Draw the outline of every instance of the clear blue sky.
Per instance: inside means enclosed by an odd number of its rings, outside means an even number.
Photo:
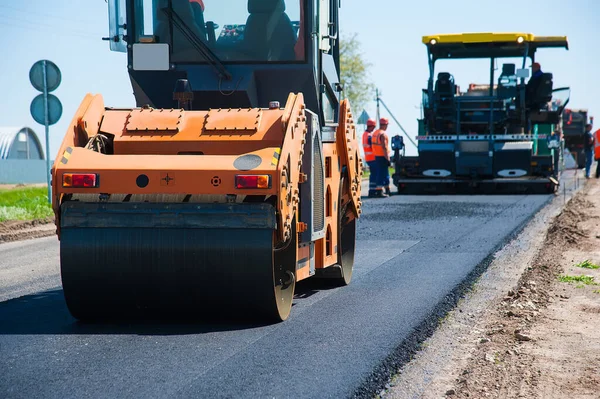
[[[412,136],[416,135],[421,93],[428,77],[425,46],[421,42],[421,35],[440,33],[510,31],[529,32],[539,35],[565,35],[569,36],[570,50],[548,50],[539,52],[537,58],[544,70],[554,74],[555,87],[570,86],[572,90],[570,107],[587,108],[600,119],[600,82],[598,68],[600,64],[600,1],[594,0],[517,0],[505,0],[501,2],[474,0],[439,0],[417,1],[379,0],[368,2],[356,0],[342,0],[342,34],[357,33],[365,55],[373,65],[369,76],[382,92],[382,97]],[[0,49],[3,59],[0,65],[0,86],[4,92],[0,99],[0,126],[31,126],[43,138],[43,128],[33,121],[29,113],[30,102],[37,93],[29,83],[28,72],[32,64],[39,59],[53,60],[62,69],[63,81],[55,93],[62,101],[64,109],[62,120],[51,128],[51,156],[54,157],[74,112],[87,92],[102,93],[108,106],[131,107],[135,105],[126,69],[125,54],[109,52],[108,43],[99,40],[108,33],[107,6],[104,0],[36,0],[20,1],[0,0]],[[487,83],[489,71],[479,63],[458,62],[453,64],[447,61],[443,68],[454,74],[462,88],[473,82]],[[366,110],[374,116],[374,103]],[[400,130],[392,125],[391,133]]]

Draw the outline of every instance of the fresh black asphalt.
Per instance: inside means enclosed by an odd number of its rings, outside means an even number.
[[[438,320],[456,301],[461,291],[482,271],[494,252],[553,197],[539,196],[406,197],[394,196],[388,199],[364,200],[364,212],[359,224],[354,280],[348,287],[331,289],[309,282],[299,284],[292,313],[287,321],[272,325],[209,322],[190,324],[142,321],[131,324],[81,324],[71,318],[64,303],[60,287],[0,302],[0,398],[126,397],[145,398],[163,397],[188,398],[317,398],[368,397],[379,390],[396,367],[406,361],[422,339],[432,332]],[[56,251],[56,257],[44,260],[53,271],[58,263],[58,241],[47,239],[23,243],[33,250]],[[0,246],[0,266],[10,261],[13,248]]]

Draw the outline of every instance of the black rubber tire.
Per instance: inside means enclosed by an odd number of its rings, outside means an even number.
[[[340,286],[345,286],[350,284],[352,278],[355,253],[356,229],[356,219],[353,220],[345,224],[342,228],[339,241],[340,245],[340,249],[338,265],[340,266],[341,272],[340,277],[334,281]]]
[[[288,319],[292,307],[296,283],[296,277],[295,273],[297,261],[297,257],[298,235],[296,229],[296,218],[293,218],[292,225],[291,237],[289,241],[285,243],[283,248],[274,250],[274,257],[273,278],[275,297],[275,306],[269,318],[274,321],[282,321]]]

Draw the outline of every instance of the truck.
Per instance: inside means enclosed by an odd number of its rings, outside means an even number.
[[[572,155],[579,169],[583,169],[585,165],[584,138],[587,124],[593,124],[593,117],[588,117],[588,109],[565,109],[563,114],[562,129],[564,137],[565,146]]]

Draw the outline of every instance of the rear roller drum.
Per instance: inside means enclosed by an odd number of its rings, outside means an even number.
[[[274,249],[274,231],[271,225],[239,227],[235,223],[261,223],[265,220],[274,220],[274,208],[262,204],[239,207],[240,212],[231,216],[229,207],[224,210],[222,217],[215,218],[219,210],[212,210],[204,216],[191,204],[187,210],[183,205],[137,204],[134,211],[120,204],[105,205],[74,203],[67,206],[67,212],[63,211],[60,246],[61,256],[61,272],[64,294],[68,308],[75,318],[83,320],[106,319],[133,315],[196,318],[247,318],[274,321],[285,320],[290,314],[296,281],[295,272],[297,249],[297,235],[293,229],[289,242]],[[167,220],[177,214],[182,220]],[[194,218],[205,228],[196,228]],[[207,226],[211,223],[228,227]]]

